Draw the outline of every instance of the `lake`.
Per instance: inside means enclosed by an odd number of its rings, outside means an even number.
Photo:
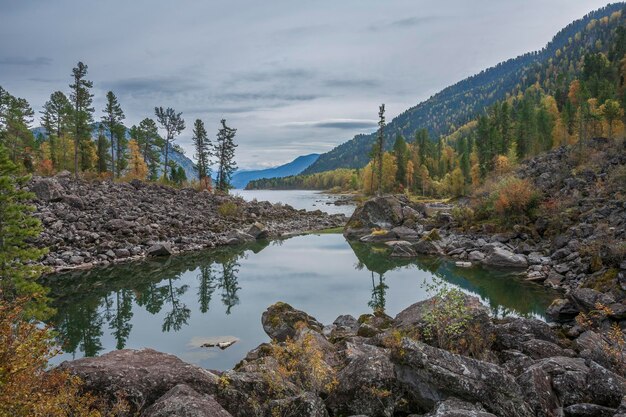
[[[262,201],[269,201],[273,203],[279,203],[288,204],[297,209],[320,210],[332,214],[344,214],[349,217],[355,209],[355,205],[335,205],[334,203],[341,195],[323,193],[319,191],[311,190],[249,190],[235,189],[230,192],[234,195],[238,195],[247,201],[255,199]]]
[[[259,343],[268,341],[260,323],[262,311],[277,301],[286,302],[328,324],[341,314],[360,315],[381,307],[392,316],[413,303],[428,297],[423,284],[437,278],[480,297],[498,317],[513,314],[541,318],[554,295],[541,286],[526,282],[507,272],[474,268],[456,268],[453,262],[431,257],[397,261],[388,257],[382,248],[347,242],[341,234],[310,234],[272,242],[264,241],[237,248],[223,248],[164,259],[157,259],[47,277],[57,314],[50,322],[58,330],[64,353],[52,361],[56,364],[63,360],[101,354],[115,349],[148,347],[176,355],[182,359],[209,369],[230,369]],[[239,341],[226,350],[197,347],[200,340],[223,336],[236,337]]]

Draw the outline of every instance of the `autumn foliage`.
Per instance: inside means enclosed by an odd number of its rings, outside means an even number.
[[[104,413],[102,405],[97,398],[89,394],[83,394],[81,389],[82,383],[80,379],[65,372],[57,370],[46,370],[49,359],[55,356],[58,352],[48,329],[29,321],[24,320],[24,300],[9,303],[3,302],[0,306],[0,417],[37,417],[41,416],[78,417],[124,416],[126,406],[122,403]]]

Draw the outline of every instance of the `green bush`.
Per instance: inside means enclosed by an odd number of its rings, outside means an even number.
[[[222,203],[218,208],[218,212],[220,216],[227,218],[233,218],[238,216],[239,212],[239,206],[235,203],[231,201],[229,201]]]

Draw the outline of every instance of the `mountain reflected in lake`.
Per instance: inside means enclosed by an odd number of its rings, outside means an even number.
[[[261,313],[273,302],[285,301],[329,324],[340,314],[358,315],[374,310],[384,310],[392,316],[413,303],[429,297],[422,285],[436,277],[481,297],[497,317],[512,314],[541,317],[554,296],[538,285],[525,282],[507,273],[479,268],[459,269],[451,262],[431,257],[407,260],[390,259],[382,248],[347,242],[340,234],[320,234],[295,237],[284,241],[260,242],[244,247],[224,248],[187,255],[119,265],[101,269],[55,275],[47,278],[57,313],[50,323],[56,327],[65,353],[56,361],[100,354],[115,349],[149,347],[177,355],[183,359],[211,369],[229,369],[251,349],[268,340],[260,324]],[[230,336],[240,341],[226,350],[199,348],[192,339]]]

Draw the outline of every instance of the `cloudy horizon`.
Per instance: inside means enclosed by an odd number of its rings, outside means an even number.
[[[71,70],[80,60],[89,66],[88,79],[94,82],[94,120],[101,119],[106,91],[112,90],[118,97],[126,116],[125,125],[138,124],[144,117],[154,117],[154,106],[172,107],[183,114],[187,128],[177,141],[192,160],[191,129],[196,117],[203,120],[212,138],[217,131],[220,119],[225,118],[230,126],[237,128],[237,163],[243,169],[262,168],[284,164],[300,155],[325,152],[359,134],[375,130],[378,105],[385,102],[389,120],[451,84],[512,57],[542,48],[560,29],[589,12],[608,4],[604,1],[588,0],[469,1],[397,0],[386,2],[347,0],[340,2],[247,1],[226,2],[185,0],[180,2],[67,0],[51,2],[42,0],[22,1],[0,0],[0,85],[14,95],[28,99],[37,114],[54,90],[68,92]]]

